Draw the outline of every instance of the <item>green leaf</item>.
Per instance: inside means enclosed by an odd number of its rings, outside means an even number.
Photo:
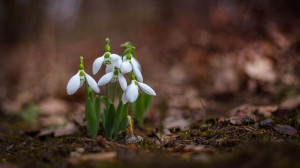
[[[89,105],[89,101],[87,100],[89,100],[87,97],[85,105],[85,117],[87,121],[88,119],[88,110],[90,109]],[[87,127],[88,132],[92,132],[90,130],[89,124],[86,125]]]
[[[109,108],[108,110],[104,110],[104,115],[103,113],[104,118],[103,119],[105,120],[104,125],[105,133],[107,138],[111,139],[113,134],[114,126],[114,120],[115,112],[115,108],[113,104],[110,104]]]
[[[143,94],[141,93],[139,93],[139,95],[137,99],[133,104],[132,102],[132,110],[134,117],[137,121],[138,126],[141,126],[139,127],[143,126],[144,114],[144,101]]]
[[[93,91],[89,86],[88,89],[88,96],[90,99],[92,103],[94,100],[94,96]]]
[[[121,117],[122,113],[121,115],[122,109],[122,107],[123,105],[121,101],[118,106],[115,114],[114,123],[114,136],[117,137],[115,136],[119,133],[121,124],[120,119],[121,121]]]
[[[106,119],[107,117],[106,116],[108,109],[107,107],[109,107],[109,101],[107,97],[103,96],[101,96],[101,100],[103,101],[105,105],[104,106],[104,111],[102,116],[102,120],[103,128],[105,129],[106,124],[104,123],[106,123]]]
[[[99,124],[100,116],[100,110],[101,108],[99,96],[97,95],[95,99],[94,106],[95,104],[95,112],[97,121]]]
[[[152,100],[152,96],[147,94],[145,94],[144,97],[144,110],[143,112],[144,114],[143,113],[144,117],[149,107]]]
[[[128,123],[128,118],[127,120],[128,113],[128,109],[129,103],[126,103],[126,104],[122,106],[121,114],[122,114],[120,121],[121,122],[120,131],[126,130]]]
[[[21,110],[20,113],[19,113],[22,119],[27,122],[35,122],[37,119],[39,112],[38,106],[34,103],[30,103]]]
[[[139,95],[137,99],[133,104],[132,102],[132,112],[134,117],[137,121],[138,126],[142,127],[144,123],[144,118],[151,102],[152,100],[152,96],[147,94],[143,95],[142,93],[139,93]]]
[[[86,108],[87,106],[86,110],[86,114],[87,120],[88,130],[91,135],[93,139],[96,139],[98,131],[97,122],[95,111],[93,103],[90,98],[88,98]]]

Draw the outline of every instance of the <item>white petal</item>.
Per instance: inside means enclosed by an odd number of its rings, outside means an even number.
[[[113,60],[113,62],[112,63],[114,67],[120,68],[120,67],[122,63],[122,61],[120,57],[119,59]]]
[[[106,66],[106,71],[105,69],[106,73],[107,73],[115,71],[114,70],[114,66],[111,64]]]
[[[87,82],[92,89],[97,93],[101,92],[100,91],[99,87],[98,87],[96,82],[91,76],[86,73],[85,74]]]
[[[131,61],[133,66],[136,66],[141,72],[141,66],[139,62],[137,60],[137,58],[136,60],[133,56],[131,59]]]
[[[122,74],[128,73],[132,71],[132,65],[128,62],[130,61],[126,61],[124,62],[123,62],[120,68]]]
[[[114,74],[114,72],[110,72],[108,73],[101,77],[101,78],[98,83],[98,86],[102,86],[108,83],[108,81],[109,83],[112,78]]]
[[[133,103],[138,97],[138,89],[134,82],[132,82],[128,87],[126,91],[126,98],[129,102]]]
[[[79,73],[80,71],[72,77],[68,82],[67,87],[67,91],[68,95],[71,95],[75,93],[80,87],[80,77]]]
[[[149,95],[156,96],[156,94],[154,90],[149,86],[143,83],[139,82],[137,82],[139,86],[141,89],[142,90],[147,94]]]
[[[134,74],[136,77],[138,82],[143,82],[143,77],[140,71],[137,67],[133,66],[132,65]]]
[[[110,56],[114,62],[115,61],[118,59],[122,59],[120,58],[122,57],[116,54],[110,54]]]
[[[127,88],[127,83],[125,77],[121,74],[119,72],[118,76],[120,85],[123,91],[125,91]]]
[[[104,60],[104,56],[102,56],[98,58],[94,61],[93,66],[93,74],[95,75],[100,69],[102,65]]]
[[[122,99],[123,104],[125,104],[129,101],[126,99],[126,92],[123,92]]]

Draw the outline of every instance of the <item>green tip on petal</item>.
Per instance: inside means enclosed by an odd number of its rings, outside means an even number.
[[[134,81],[135,85],[138,85],[137,81],[135,79]]]
[[[84,72],[82,71],[80,71],[80,76],[85,76]]]
[[[135,73],[131,73],[131,80],[135,80],[136,78],[134,74]]]
[[[111,53],[106,52],[108,53],[105,53],[105,57],[104,55],[105,58],[109,58],[110,54]]]
[[[131,60],[131,54],[128,53],[127,56],[127,60]]]
[[[118,75],[118,71],[117,68],[114,72],[114,75]]]

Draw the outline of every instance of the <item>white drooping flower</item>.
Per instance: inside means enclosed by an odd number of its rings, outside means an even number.
[[[133,57],[131,56],[133,55],[129,54],[128,55],[123,57],[123,62],[120,67],[120,69],[123,74],[128,73],[132,71],[133,71],[133,72],[136,77],[137,81],[142,82],[143,82],[143,77],[141,73],[141,67],[137,60]]]
[[[131,103],[135,102],[138,97],[139,94],[138,93],[139,88],[144,92],[149,95],[156,96],[156,94],[154,90],[149,86],[148,85],[141,82],[135,81],[137,80],[132,80],[130,85],[128,86],[126,91],[123,93],[122,98],[123,104],[125,104],[129,101]]]
[[[107,73],[101,77],[99,81],[98,82],[98,86],[102,86],[105,85],[110,82],[115,82],[119,81],[120,85],[123,91],[124,89],[124,92],[127,88],[127,83],[125,78],[118,68],[115,68],[115,70]]]
[[[99,93],[100,91],[99,87],[97,85],[96,81],[89,75],[83,70],[79,70],[78,73],[73,76],[69,81],[67,85],[67,93],[70,95],[74,94],[83,84],[86,78],[88,84],[95,92]]]
[[[120,56],[116,54],[111,54],[110,52],[106,52],[104,55],[96,59],[93,64],[93,74],[95,75],[100,69],[103,63],[104,64],[106,65],[106,73],[110,72],[114,70],[114,67],[120,68],[121,64],[122,64],[122,60]]]

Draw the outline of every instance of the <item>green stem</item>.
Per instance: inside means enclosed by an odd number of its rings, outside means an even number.
[[[109,87],[107,83],[106,86],[106,97],[109,98]]]
[[[88,98],[88,86],[87,81],[85,76],[84,79],[85,77],[84,84],[85,82],[86,94]]]
[[[114,104],[115,97],[117,85],[117,82],[115,82],[114,87],[113,93],[112,102]]]
[[[110,85],[106,84],[106,95],[108,102],[109,100],[109,86]],[[106,104],[107,110],[109,107],[109,103]]]
[[[122,96],[123,92],[122,94],[122,89],[123,88],[119,87],[119,102],[120,104],[122,100]]]

